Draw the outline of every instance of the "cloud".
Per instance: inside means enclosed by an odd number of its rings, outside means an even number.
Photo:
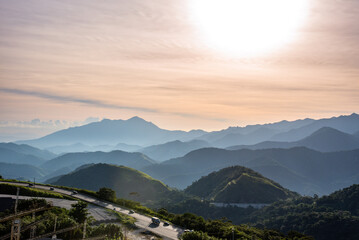
[[[46,129],[57,130],[65,128],[77,126],[81,126],[87,124],[100,121],[100,118],[96,117],[90,117],[83,121],[78,121],[56,120],[48,120],[44,121],[37,118],[29,121],[0,121],[0,128],[8,127],[25,128],[39,128]]]
[[[91,105],[97,107],[103,108],[120,109],[134,110],[138,111],[147,112],[158,112],[157,110],[149,108],[145,108],[129,106],[125,106],[117,104],[111,104],[107,103],[97,100],[80,98],[68,96],[63,96],[45,93],[34,91],[29,91],[17,89],[5,88],[0,88],[1,93],[2,92],[16,94],[20,95],[33,96],[46,99],[58,101],[63,102],[69,102],[82,103],[87,105]]]
[[[60,120],[42,120],[37,118],[27,121],[0,121],[0,142],[16,141],[17,140],[33,139],[41,137],[60,130],[65,129],[72,127],[80,126],[88,124],[94,122],[100,121],[100,118],[96,117],[89,117],[82,121]]]
[[[204,116],[197,114],[178,112],[166,112],[151,108],[136,107],[130,106],[125,106],[117,104],[111,104],[98,100],[80,98],[68,96],[63,96],[45,93],[34,91],[30,91],[17,89],[7,88],[0,88],[0,92],[4,92],[7,93],[20,95],[31,96],[57,101],[64,102],[69,102],[80,103],[101,108],[119,109],[132,110],[144,112],[155,113],[159,113],[178,116],[188,118],[194,118],[211,120],[219,122],[224,122],[228,119],[220,118],[213,118]],[[33,120],[35,124],[39,123],[38,119]],[[95,121],[96,119],[91,118],[86,121]]]

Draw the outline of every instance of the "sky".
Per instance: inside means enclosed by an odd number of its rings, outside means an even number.
[[[237,56],[224,53],[210,44],[193,13],[193,0],[104,0],[0,0],[0,141],[8,141],[38,137],[57,130],[107,118],[112,119],[126,119],[139,116],[163,128],[188,130],[193,129],[216,130],[233,126],[308,118],[323,118],[359,112],[359,0],[308,0],[308,8],[301,23],[295,30],[290,40],[265,53],[254,56]],[[233,21],[225,27],[236,32],[241,23]],[[262,41],[277,33],[268,31]],[[262,8],[260,4],[252,10],[254,14]],[[216,16],[221,20],[226,14]]]

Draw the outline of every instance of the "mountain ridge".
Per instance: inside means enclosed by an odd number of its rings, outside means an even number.
[[[139,150],[139,152],[143,153],[148,156],[160,162],[174,158],[183,156],[188,153],[194,150],[206,147],[210,147],[210,145],[206,142],[202,140],[192,140],[188,142],[183,142],[179,140],[175,140],[175,141],[168,142],[163,144],[155,145],[150,146]]]
[[[357,173],[359,170],[359,150],[323,153],[303,147],[297,147],[289,149],[275,149],[253,150],[246,149],[236,150],[229,150],[214,148],[206,148],[193,151],[182,157],[169,160],[154,166],[149,166],[140,170],[173,187],[182,189],[188,186],[194,181],[212,172],[229,166],[238,165],[251,168],[258,172],[264,176],[277,182],[284,187],[302,194],[312,195],[315,194],[321,195],[329,193],[339,188],[345,187],[359,181],[359,176]],[[284,176],[289,176],[292,181],[285,181]],[[272,158],[272,162],[267,160]],[[170,179],[174,181],[167,181]]]
[[[95,122],[84,125],[83,126],[73,127],[55,132],[38,139],[22,141],[17,141],[17,143],[25,143],[36,147],[47,148],[59,145],[66,145],[78,143],[89,145],[106,145],[116,143],[123,143],[131,145],[138,145],[145,146],[163,143],[174,140],[182,140],[191,139],[201,135],[205,132],[201,130],[193,130],[188,132],[176,130],[176,131],[165,130],[158,127],[152,123],[138,117],[134,117],[127,120],[113,120],[105,119],[99,122]]]
[[[283,142],[267,141],[263,142],[253,145],[246,145],[232,146],[225,149],[232,150],[236,150],[245,148],[255,150],[259,149],[282,148],[305,147],[318,151],[324,152],[345,151],[350,150],[359,149],[359,139],[353,135],[345,133],[333,128],[327,127],[323,127],[310,135],[298,141],[292,142]]]
[[[50,171],[54,171],[63,168],[67,168],[73,170],[85,164],[98,163],[104,163],[122,165],[133,168],[138,169],[157,163],[155,161],[145,155],[141,153],[130,153],[118,150],[109,152],[103,152],[99,151],[95,152],[89,152],[69,153],[62,155],[44,163],[41,167]]]

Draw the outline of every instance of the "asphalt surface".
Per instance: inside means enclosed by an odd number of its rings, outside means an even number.
[[[137,220],[135,224],[138,228],[144,229],[144,231],[149,231],[154,233],[160,236],[164,239],[177,239],[183,233],[184,229],[171,225],[167,226],[163,226],[163,222],[161,222],[159,226],[152,224],[151,218],[137,213],[130,214],[128,209],[125,209],[113,204],[102,201],[95,198],[94,197],[79,193],[75,194],[74,195],[72,191],[59,188],[54,188],[53,192],[57,192],[62,194],[69,195],[80,200],[85,201],[91,204],[99,206],[103,208],[114,210],[133,217]],[[0,182],[0,183],[4,183],[23,186],[29,186],[25,183],[9,182]],[[49,190],[49,186],[35,185],[35,188]]]
[[[115,220],[117,219],[115,215],[108,212],[102,207],[100,207],[95,205],[89,204],[87,208],[90,215],[91,216],[97,221],[104,221]],[[38,198],[44,199],[49,202],[51,201],[53,205],[54,206],[63,208],[68,209],[68,210],[72,208],[71,204],[77,203],[77,201],[73,201],[65,199],[51,198],[46,198],[40,197]],[[11,198],[16,199],[16,195],[0,194],[0,198],[6,198],[10,197]],[[30,199],[35,197],[25,196],[19,196],[19,199]]]

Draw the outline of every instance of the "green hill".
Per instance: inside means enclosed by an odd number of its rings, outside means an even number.
[[[162,183],[141,172],[127,167],[105,164],[95,164],[84,168],[82,168],[69,174],[63,176],[53,183],[55,185],[59,185],[80,188],[96,191],[103,187],[112,188],[116,193],[117,197],[129,199],[145,203],[149,203],[154,201],[158,201],[166,197],[171,191],[171,189]]]
[[[202,178],[195,182],[185,190],[186,193],[198,196],[205,199],[217,202],[240,203],[270,203],[279,200],[293,197],[297,197],[300,195],[283,188],[277,183],[264,177],[258,173],[250,169],[239,166],[232,166],[212,173]]]

